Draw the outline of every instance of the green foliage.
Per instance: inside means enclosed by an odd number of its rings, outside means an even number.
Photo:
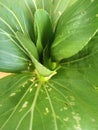
[[[41,10],[37,10],[35,13],[35,20],[34,18],[35,22],[35,33],[37,36],[36,35],[37,39],[36,37],[37,40],[36,45],[39,52],[39,54],[41,54],[43,50],[43,47],[44,49],[47,45],[48,44],[52,41],[53,40],[51,40],[53,36],[53,32],[51,23],[48,13],[44,10],[40,9]]]
[[[98,0],[61,0],[63,1],[57,0],[0,0],[0,71],[13,73],[11,75],[4,78],[0,80],[0,130],[68,130],[98,130],[98,62],[98,32],[97,34],[98,26]]]
[[[57,27],[55,34],[55,39],[52,45],[52,54],[55,60],[59,61],[60,60],[65,59],[63,58],[68,58],[74,55],[80,51],[83,47],[87,45],[91,39],[95,34],[97,30],[98,24],[98,17],[96,17],[96,15],[98,12],[98,8],[97,4],[98,2],[96,1],[91,4],[92,3],[88,1],[90,0],[82,0],[77,2],[72,6],[66,10],[60,18],[58,22]],[[61,49],[58,53],[59,47]]]

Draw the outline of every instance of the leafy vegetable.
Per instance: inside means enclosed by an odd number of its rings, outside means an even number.
[[[80,51],[84,46],[88,44],[89,40],[90,41],[97,31],[98,24],[98,17],[96,17],[96,15],[98,12],[98,8],[97,1],[91,2],[88,0],[82,0],[84,1],[79,1],[77,2],[72,6],[66,10],[60,18],[58,23],[55,35],[55,39],[52,45],[51,53],[55,60],[59,61],[65,58],[68,58],[74,55]]]
[[[27,70],[30,62],[29,58],[24,54],[26,53],[23,53],[19,46],[18,47],[16,42],[9,34],[2,30],[0,30],[0,69],[1,71],[10,72],[15,72],[25,70]]]
[[[98,0],[84,0],[83,1],[77,0],[64,0],[60,1],[56,0],[21,0],[17,1],[7,0],[0,0],[0,71],[13,72],[10,76],[0,79],[0,130],[58,130],[97,130],[98,128],[98,70],[98,26]]]
[[[16,37],[20,42],[20,43],[22,46],[27,52],[32,61],[39,73],[40,74],[44,76],[48,76],[52,74],[52,71],[51,71],[43,66],[43,65],[39,63],[37,59],[38,59],[38,54],[35,46],[27,35],[25,35],[19,32],[16,33]]]
[[[35,13],[35,20],[34,18],[35,22],[35,34],[37,35],[36,38],[37,36],[37,41],[36,45],[39,52],[39,54],[41,54],[43,50],[43,48],[45,48],[47,44],[51,43],[52,40],[51,40],[53,36],[53,32],[51,22],[49,16],[47,12],[43,10],[37,10]],[[47,29],[48,27],[48,31]]]

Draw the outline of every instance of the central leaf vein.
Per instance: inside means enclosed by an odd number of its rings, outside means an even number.
[[[52,103],[51,99],[47,90],[46,87],[44,87],[48,100],[53,114],[54,122],[54,126],[55,130],[58,130],[57,122],[56,118],[56,114]]]

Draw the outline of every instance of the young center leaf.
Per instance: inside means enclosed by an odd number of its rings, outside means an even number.
[[[98,110],[97,112],[98,106],[98,79],[97,81],[98,73],[98,49],[97,42],[98,36],[95,42],[94,42],[90,43],[90,47],[94,43],[94,48],[91,48],[90,54],[87,58],[83,57],[80,61],[80,59],[77,59],[77,61],[72,61],[68,63],[62,64],[62,68],[59,70],[57,75],[45,84],[42,84],[36,79],[34,74],[28,73],[13,75],[0,80],[0,96],[1,100],[0,101],[0,128],[3,130],[7,130],[8,128],[11,130],[15,129],[19,130],[23,129],[24,130],[29,130],[27,129],[34,130],[39,130],[39,125],[41,130],[47,129],[48,130],[67,130],[71,129],[76,130],[78,129],[83,130],[87,129],[92,130],[97,130],[98,128]],[[14,82],[15,84],[12,83]]]
[[[0,63],[0,67],[5,66],[5,70],[6,72],[6,67],[10,69],[12,64],[14,73],[18,67],[18,74],[13,74],[2,79],[0,79],[0,130],[98,130],[98,63],[98,32],[96,32],[98,26],[97,15],[97,10],[98,4],[97,0],[82,0],[84,1],[76,0],[10,0],[0,0]],[[40,45],[46,46],[41,53],[43,53],[42,57],[38,55],[38,51],[36,45],[36,38],[34,32],[34,21],[36,13],[40,14],[41,21],[37,21],[38,18],[35,19],[38,24],[37,29],[40,29],[38,36],[42,36],[41,32],[46,22],[44,18],[48,19],[51,18],[53,29],[56,27],[55,35],[53,44],[46,45],[47,41],[45,42],[40,41]],[[60,67],[56,69],[57,72],[50,70],[43,65],[49,66],[48,62],[49,58],[53,60],[52,63],[54,65],[49,68],[55,68],[58,64]],[[25,70],[26,67],[29,68],[29,63],[37,68],[30,72],[24,71],[21,72],[21,70]],[[54,54],[55,43],[59,47]],[[10,60],[10,64],[7,63],[6,65],[3,63]],[[68,58],[59,63],[58,61],[64,59],[62,58]],[[46,10],[50,16],[47,17]],[[48,32],[49,28],[44,30]],[[70,48],[71,56],[68,48]],[[22,67],[19,66],[18,63],[22,65]],[[60,53],[64,54],[63,57]],[[50,52],[50,46],[52,51]],[[42,40],[41,37],[38,39]],[[58,21],[59,17],[61,19]],[[57,21],[59,23],[56,25]],[[67,42],[62,42],[65,40]],[[63,48],[65,53],[63,53]],[[49,57],[51,52],[51,57]],[[49,52],[49,56],[47,53]]]
[[[51,43],[53,35],[53,31],[51,23],[49,16],[49,15],[45,10],[41,9],[39,11],[38,9],[35,13],[35,19],[34,17],[35,25],[35,33],[36,37],[37,41],[36,39],[36,44],[39,54],[41,54],[43,50],[47,45],[47,44]]]
[[[68,58],[74,55],[80,51],[85,46],[86,46],[93,36],[94,36],[98,29],[98,10],[98,1],[82,0],[83,1],[79,0],[77,2],[70,7],[66,9],[60,18],[58,22],[55,34],[55,38],[51,48],[51,54],[54,60],[59,61],[65,58]]]
[[[48,76],[56,73],[52,71],[47,68],[41,64],[38,60],[38,53],[36,48],[34,44],[31,40],[30,37],[27,37],[29,36],[20,32],[17,32],[16,35],[17,40],[19,41],[21,45],[28,54],[32,62],[40,75],[44,76]]]
[[[35,7],[35,8],[39,9],[43,9],[42,8],[48,12],[52,22],[53,28],[54,30],[55,28],[57,23],[59,18],[60,18],[61,14],[65,11],[63,10],[67,10],[65,9],[70,6],[75,2],[78,0],[61,0],[63,1],[59,0],[42,0],[44,1],[40,0],[36,0],[34,1],[35,5],[34,3]],[[33,0],[29,0],[31,1]]]

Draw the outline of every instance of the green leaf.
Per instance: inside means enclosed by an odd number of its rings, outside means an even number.
[[[3,1],[1,0],[0,3],[0,25],[1,31],[2,31],[8,35],[10,35],[11,38],[14,42],[17,47],[22,50],[24,54],[23,58],[25,59],[25,54],[32,59],[33,59],[33,62],[39,73],[44,76],[48,76],[52,74],[52,71],[51,71],[38,62],[36,59],[38,59],[38,56],[36,48],[33,43],[34,39],[32,38],[34,37],[33,30],[33,18],[30,8],[31,6],[28,1],[21,0],[17,2],[16,1],[10,1],[10,2],[7,0]],[[7,65],[5,66],[4,70],[4,71],[8,71],[7,70],[13,72],[11,71],[23,70],[26,68],[27,71],[28,63],[22,60],[19,59],[19,58],[9,61],[14,63],[14,61],[15,60],[15,65],[12,66],[12,70]],[[28,36],[28,38],[25,34],[25,38],[22,34],[22,33],[27,34]],[[18,35],[18,41],[15,39],[16,35]],[[28,47],[26,40],[28,41],[30,45]],[[18,50],[17,55],[14,51],[13,54],[15,53],[16,57],[17,56],[19,52],[20,53]],[[20,32],[21,34],[18,34],[15,32]],[[2,61],[2,62],[5,62],[4,58]],[[17,66],[17,64],[20,64],[20,66]],[[22,36],[20,40],[20,35]],[[5,55],[1,55],[4,57],[5,57]],[[3,65],[4,63],[0,65],[4,66]],[[8,3],[12,2],[11,3],[11,4]],[[30,35],[31,39],[29,37]],[[10,19],[12,18],[13,20]],[[5,50],[8,51],[10,50]],[[6,68],[7,66],[7,69],[5,69]],[[12,63],[8,63],[10,64]],[[32,3],[33,5],[33,2]],[[3,12],[5,13],[2,13]],[[8,69],[9,68],[9,70]]]
[[[54,72],[50,70],[41,64],[35,57],[39,56],[37,54],[37,52],[36,47],[34,45],[31,40],[28,36],[23,34],[24,33],[17,32],[16,35],[16,37],[19,41],[21,45],[25,50],[28,54],[32,61],[35,67],[39,73],[40,75],[44,76],[48,76],[52,74],[53,72],[54,74]]]
[[[0,129],[3,130],[47,130],[97,130],[98,128],[98,68],[98,33],[91,39],[91,42],[89,38],[88,43],[80,53],[60,63],[61,67],[57,72],[57,74],[53,77],[49,77],[54,75],[50,75],[47,77],[39,76],[34,72],[30,73],[25,72],[9,76],[0,80]],[[8,7],[13,10],[20,20],[22,24],[24,29],[24,34],[19,26],[19,31],[16,27],[12,22],[14,20],[13,15],[6,15],[7,11],[4,6],[0,6],[0,16],[3,20],[1,18],[0,25],[0,29],[2,36],[0,34],[0,40],[4,40],[0,44],[8,43],[8,46],[0,46],[3,48],[8,52],[8,51],[27,60],[27,57],[31,58],[36,68],[38,68],[40,74],[47,74],[47,68],[43,69],[44,66],[38,62],[34,56],[35,52],[32,51],[30,47],[27,46],[24,36],[26,34],[31,36],[27,38],[29,42],[34,41],[33,32],[31,21],[31,19],[33,23],[33,15],[35,10],[34,7],[37,8],[47,8],[48,12],[53,19],[52,20],[52,24],[55,25],[58,14],[59,8],[63,11],[67,8],[62,5],[66,4],[68,6],[72,5],[73,0],[65,0],[59,1],[55,0],[22,0],[18,1],[14,0],[15,1],[9,0],[1,0],[2,3]],[[93,8],[89,9],[89,3],[83,6],[86,6],[90,13],[91,11],[93,15],[92,9]],[[92,4],[96,8],[97,4],[94,3],[98,3],[96,0],[95,1],[91,0]],[[22,35],[17,36],[19,41],[15,38],[17,30]],[[8,20],[12,20],[5,25],[4,20]],[[12,29],[7,26],[8,24],[11,25]],[[11,51],[11,47],[17,51]],[[81,1],[85,3],[88,3],[88,0],[86,1]],[[32,30],[30,34],[28,27]],[[90,31],[84,30],[89,34]],[[5,16],[1,13],[4,11]],[[56,8],[56,13],[53,12]],[[25,20],[26,20],[28,24],[26,24]],[[10,42],[4,42],[5,40]],[[29,45],[32,46],[35,48],[32,44]],[[51,4],[46,5],[50,2]],[[80,4],[81,6],[81,2],[79,0]],[[72,11],[73,15],[75,13]],[[80,38],[82,38],[86,35],[82,35],[84,36]],[[13,63],[11,61],[10,65]],[[66,3],[69,2],[69,5]],[[19,12],[17,12],[19,8]],[[10,18],[6,18],[10,16]],[[13,29],[15,32],[14,34]]]
[[[65,11],[67,7],[72,5],[73,3],[77,1],[78,0],[61,0],[63,1],[59,0],[33,0],[34,5],[35,7],[35,9],[42,9],[42,8],[48,12],[52,22],[53,28],[55,29],[57,22],[61,15],[64,11],[64,9]],[[32,1],[32,0],[29,0],[31,1]]]
[[[39,60],[37,59],[39,59],[37,49],[35,45],[31,39],[28,34],[25,34],[17,31],[16,34],[16,38],[19,42],[20,44],[28,54],[30,58],[31,57],[33,56],[35,59]]]
[[[89,55],[85,57],[85,56],[80,59],[75,60],[60,64],[63,66],[61,68],[55,76],[51,78],[51,80],[44,84],[43,84],[36,79],[35,75],[31,74],[32,73],[19,74],[10,76],[1,80],[0,81],[0,125],[2,130],[7,130],[8,128],[11,130],[15,129],[19,130],[24,129],[22,130],[28,129],[39,130],[39,125],[41,130],[47,129],[48,130],[52,129],[53,130],[67,130],[71,129],[75,130],[78,129],[83,130],[87,129],[92,130],[92,129],[97,130],[98,128],[98,110],[97,112],[98,106],[98,78],[97,80],[98,74],[98,47],[97,43],[98,39],[98,35],[96,35],[93,40],[89,43],[87,48],[85,48],[85,52],[86,50],[89,54]],[[12,83],[14,82],[15,84]]]
[[[0,0],[0,28],[1,28],[7,32],[11,34],[16,34],[14,33],[18,31],[28,33],[33,40],[34,40],[33,37],[34,39],[33,35],[34,37],[33,28],[33,18],[32,18],[27,6],[25,1],[24,0],[16,1],[18,0],[11,1],[13,0],[4,0],[6,1]]]
[[[83,0],[83,1],[78,0],[75,4],[68,8],[64,12],[62,16],[61,16],[57,25],[57,28],[55,34],[55,38],[51,48],[51,54],[54,60],[59,61],[65,58],[68,58],[74,55],[80,51],[83,47],[87,45],[89,41],[90,41],[97,31],[98,29],[98,16],[97,18],[98,10],[98,1]]]
[[[15,129],[20,130],[30,129],[31,130],[39,130],[39,125],[41,130],[47,129],[48,130],[67,130],[71,129],[75,130],[78,129],[83,130],[87,129],[92,130],[97,130],[98,128],[98,110],[97,112],[98,106],[98,79],[97,81],[98,74],[97,69],[98,71],[98,46],[94,51],[91,48],[92,52],[90,56],[86,58],[84,56],[81,60],[77,58],[77,61],[70,62],[62,65],[62,68],[59,70],[57,75],[51,78],[51,80],[44,84],[43,84],[36,79],[35,75],[31,74],[32,73],[19,74],[10,76],[1,80],[0,81],[0,126],[2,130],[7,130],[8,128],[11,130]],[[97,46],[97,39],[96,42],[92,42]],[[15,84],[12,83],[14,82]]]
[[[62,63],[62,67],[58,72],[58,74],[45,84],[42,85],[36,78],[33,74],[29,73],[13,75],[8,77],[1,80],[0,81],[0,126],[2,130],[7,130],[8,128],[11,130],[15,129],[19,130],[24,129],[22,130],[28,129],[39,130],[39,125],[41,130],[45,129],[50,130],[50,128],[54,130],[65,130],[74,129],[72,130],[81,129],[86,129],[93,130],[91,129],[97,130],[98,128],[98,110],[97,112],[98,106],[98,81],[97,76],[98,78],[98,71],[97,73],[98,67],[98,48],[97,43],[98,39],[98,35],[96,35],[92,41],[88,44],[88,49],[86,46],[85,50],[90,54],[86,57],[83,57],[74,61],[70,61],[66,63]],[[12,83],[14,82],[15,84]]]
[[[36,44],[37,48],[39,52],[40,55],[47,44],[51,43],[53,35],[53,32],[51,22],[49,16],[49,15],[45,10],[41,9],[40,10],[36,10],[35,15],[35,20],[34,18],[35,24],[35,32],[37,41]]]
[[[15,40],[11,38],[11,36],[7,33],[1,30],[0,31],[0,71],[10,72],[14,72],[28,70],[29,68],[28,69],[30,61],[29,59],[20,48],[21,47],[17,46],[17,44]]]
[[[21,0],[17,2],[16,0],[12,1],[12,0],[9,1],[9,0],[2,1],[4,0],[0,0],[0,71],[13,72],[28,70],[30,61],[27,54],[19,44],[19,42],[15,39],[15,35],[17,31],[28,33],[33,40],[33,30],[32,17],[30,17],[30,15],[26,6],[24,0]]]

